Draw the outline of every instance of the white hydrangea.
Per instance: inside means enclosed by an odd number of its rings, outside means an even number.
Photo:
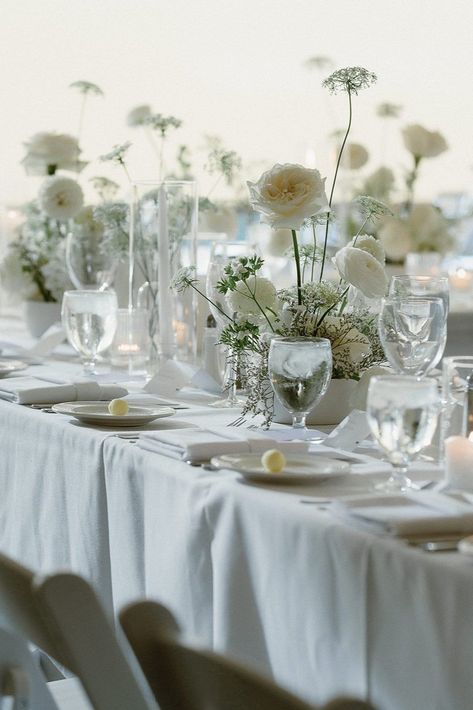
[[[277,294],[274,285],[267,279],[263,277],[251,276],[244,282],[242,281],[237,283],[237,290],[227,293],[227,301],[232,312],[239,314],[250,314],[257,315],[261,313],[254,299],[256,299],[263,310],[272,308],[275,303]]]
[[[53,219],[66,220],[75,217],[82,207],[84,202],[82,189],[76,181],[70,178],[59,176],[53,176],[46,179],[41,186],[38,197],[39,203],[42,210],[47,216]]]
[[[19,302],[25,299],[32,299],[38,295],[38,290],[29,274],[23,271],[20,260],[17,253],[10,248],[0,264],[0,285],[8,297],[11,302]]]

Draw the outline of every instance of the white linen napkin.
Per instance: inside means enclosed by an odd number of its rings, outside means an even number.
[[[38,404],[49,403],[53,404],[74,401],[96,401],[101,400],[105,401],[125,396],[129,391],[121,386],[109,384],[100,384],[94,381],[84,381],[58,384],[28,376],[6,377],[0,381],[0,399],[20,404]]]
[[[330,510],[336,516],[375,532],[384,532],[396,536],[450,534],[466,534],[473,533],[473,506],[459,496],[449,495],[428,491],[410,491],[404,495],[387,495],[355,496],[334,501]]]
[[[309,445],[305,442],[286,442],[282,444],[269,437],[257,432],[245,430],[237,431],[228,427],[214,427],[210,428],[192,428],[169,431],[150,432],[141,435],[137,444],[140,448],[190,462],[208,461],[211,457],[226,454],[262,453],[268,449],[277,448],[287,454],[298,454],[307,453]]]

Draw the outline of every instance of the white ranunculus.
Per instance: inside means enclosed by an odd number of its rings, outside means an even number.
[[[269,224],[274,228],[283,228],[298,229],[305,219],[323,211],[329,211],[328,202],[325,193],[325,178],[321,178],[319,171],[313,169],[309,169],[297,164],[277,164],[270,170],[265,172],[256,183],[247,182],[250,194],[250,202],[254,210],[261,213],[263,221]]]
[[[349,143],[345,148],[342,157],[342,166],[349,170],[355,170],[359,169],[365,165],[369,158],[369,153],[363,145],[356,143]]]
[[[66,134],[61,134],[42,132],[34,135],[24,144],[26,148],[26,155],[22,161],[28,175],[45,175],[52,174],[60,169],[78,172],[88,163],[79,160],[81,151],[76,138]]]
[[[403,129],[402,133],[405,146],[412,155],[417,158],[431,158],[439,155],[449,148],[444,137],[439,132],[426,130],[423,126],[416,124],[412,124]]]
[[[261,277],[251,276],[245,282],[241,281],[237,283],[237,290],[227,293],[227,301],[232,311],[239,314],[252,314],[257,315],[262,313],[251,296],[253,294],[262,308],[265,309],[272,308],[276,301],[277,292],[273,284],[268,279]]]
[[[83,205],[83,193],[81,188],[77,182],[73,179],[61,176],[52,176],[44,181],[41,186],[38,197],[39,203],[42,210],[47,216],[53,219],[66,220],[75,217],[81,209]]]
[[[347,246],[338,251],[334,258],[334,262],[342,279],[361,291],[366,298],[378,298],[384,296],[387,290],[388,280],[384,268],[376,258],[366,251],[355,247]]]
[[[150,105],[139,105],[130,111],[127,115],[126,123],[130,127],[138,127],[143,126],[148,118],[152,115],[152,111]]]
[[[357,237],[352,239],[348,246],[354,246],[367,252],[377,259],[383,266],[385,263],[385,251],[380,241],[371,235],[363,234]]]
[[[336,316],[327,316],[323,322],[321,332],[321,337],[324,337],[323,325],[329,329],[331,333],[336,332],[343,333],[334,338],[330,337],[333,357],[336,363],[338,358],[344,359],[348,358],[353,365],[359,365],[371,352],[371,345],[369,339],[355,327],[351,328],[348,332],[343,332],[343,323],[342,319]]]
[[[366,410],[368,390],[369,384],[373,376],[389,375],[393,374],[393,370],[390,368],[378,366],[373,366],[364,371],[350,397],[350,406],[354,409],[365,411]]]
[[[386,217],[383,222],[378,232],[379,238],[384,248],[387,257],[391,260],[395,262],[403,261],[408,253],[412,250],[412,241],[406,224],[397,218],[391,217]]]

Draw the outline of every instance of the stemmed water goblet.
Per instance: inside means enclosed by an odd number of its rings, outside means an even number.
[[[83,290],[90,289],[97,290],[104,290],[112,286],[119,260],[113,250],[106,249],[100,236],[93,232],[73,231],[68,234],[66,241],[66,265],[69,277],[76,288]]]
[[[421,378],[433,369],[442,356],[446,340],[446,323],[444,315],[444,303],[440,297],[405,297],[391,297],[383,299],[378,321],[379,336],[386,356],[390,364],[397,373]]]
[[[387,481],[376,486],[377,490],[388,492],[402,492],[409,488],[412,484],[407,474],[409,464],[413,457],[430,444],[436,428],[438,415],[440,408],[440,398],[436,381],[431,379],[420,380],[414,377],[404,376],[382,376],[372,378],[368,387],[367,418],[372,434],[385,453],[393,468],[392,473]]]
[[[307,430],[306,423],[307,414],[313,409],[325,393],[330,382],[332,370],[332,354],[330,341],[324,338],[296,337],[280,337],[271,338],[268,360],[269,379],[275,394],[282,404],[292,414],[292,425],[294,433],[298,435]]]
[[[81,355],[85,375],[96,374],[96,363],[97,355],[106,350],[112,343],[117,326],[117,314],[118,306],[115,291],[85,290],[71,290],[64,293],[62,305],[62,320],[68,340],[75,350]]]
[[[389,296],[404,298],[408,297],[424,299],[425,298],[437,297],[442,299],[444,306],[444,316],[446,321],[449,310],[449,281],[447,276],[436,275],[434,276],[411,276],[406,274],[392,276],[389,287]]]

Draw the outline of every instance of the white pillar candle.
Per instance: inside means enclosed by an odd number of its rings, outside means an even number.
[[[473,490],[473,437],[471,434],[469,438],[458,436],[452,436],[446,439],[445,444],[446,480],[449,484],[455,487],[467,490]]]
[[[158,307],[159,319],[159,336],[160,350],[163,357],[167,359],[173,357],[174,353],[174,339],[172,313],[172,304],[170,283],[171,279],[170,256],[167,211],[167,200],[165,187],[163,183],[159,189],[158,205],[159,209],[158,240],[158,271],[159,303]]]

